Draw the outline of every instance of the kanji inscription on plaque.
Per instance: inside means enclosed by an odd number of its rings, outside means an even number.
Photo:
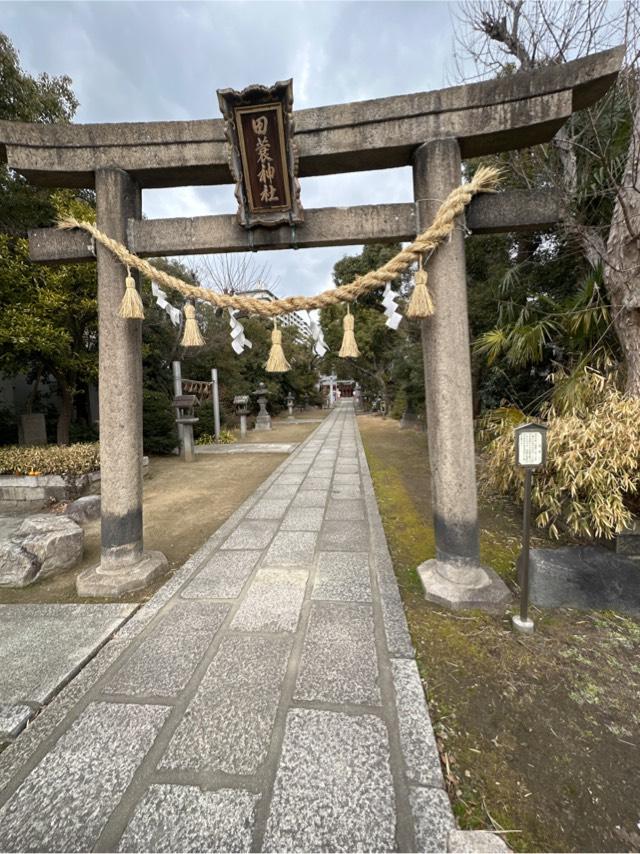
[[[248,228],[259,226],[275,226],[287,223],[293,225],[303,222],[303,213],[299,198],[299,184],[297,180],[297,160],[293,143],[292,104],[292,80],[278,83],[269,88],[255,85],[238,92],[234,90],[218,90],[219,103],[224,116],[227,141],[230,147],[230,166],[236,182],[236,196],[239,202],[238,217],[241,224]]]
[[[536,468],[545,464],[547,452],[547,425],[528,423],[515,428],[516,460],[516,465],[526,468]]]

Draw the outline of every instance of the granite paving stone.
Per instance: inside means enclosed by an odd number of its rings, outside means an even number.
[[[298,486],[294,484],[281,484],[277,485],[273,484],[263,495],[262,498],[268,500],[277,500],[292,499],[296,494],[298,490]]]
[[[297,508],[310,507],[324,507],[327,501],[328,491],[316,491],[318,490],[309,491],[301,490],[296,497],[295,505]]]
[[[326,551],[369,551],[369,526],[365,521],[355,521],[325,521],[320,533],[319,549]]]
[[[203,567],[194,578],[181,592],[182,598],[205,598],[234,599],[239,596],[243,587],[261,556],[262,552],[257,550],[252,551],[230,550],[223,552],[217,552],[205,563]]]
[[[331,499],[328,504],[325,518],[329,521],[357,521],[365,519],[365,506],[363,501],[359,500],[346,500],[336,501]]]
[[[35,713],[33,709],[27,705],[18,703],[19,704],[0,703],[0,743],[8,740],[17,735]]]
[[[414,819],[417,850],[421,852],[440,852],[447,851],[447,843],[449,832],[454,830],[456,826],[449,799],[445,791],[441,789],[410,787],[410,802]]]
[[[278,487],[284,485],[299,485],[305,479],[306,475],[305,473],[291,473],[288,469],[287,472],[279,477],[274,483],[274,487]]]
[[[452,829],[448,834],[447,851],[453,854],[503,854],[509,854],[511,850],[503,838],[496,833],[482,830],[462,830]]]
[[[413,658],[415,654],[408,629],[405,614],[397,587],[395,593],[388,590],[381,591],[380,601],[382,609],[383,621],[388,650],[391,656]]]
[[[311,598],[321,600],[354,601],[371,601],[371,592],[369,562],[369,557],[367,553],[320,552],[318,559],[318,570]]]
[[[394,851],[396,826],[394,789],[390,770],[388,737],[385,725],[379,718],[370,715],[356,716],[326,711],[294,709],[288,713],[280,763],[277,771],[263,848],[267,851]]]
[[[372,610],[370,605],[357,603],[342,604],[316,603],[312,607],[295,693],[295,699],[342,703],[375,705],[380,703],[377,656],[375,646]]]
[[[337,465],[340,473],[347,474],[359,474],[360,470],[357,462],[351,459],[350,458],[349,462],[343,461],[338,460]]]
[[[220,548],[224,550],[231,549],[261,549],[267,547],[278,527],[277,521],[273,520],[248,520],[240,523]]]
[[[204,791],[194,786],[152,784],[137,807],[120,841],[118,850],[125,852],[242,852],[250,850],[256,805],[260,796],[246,790],[224,789]]]
[[[360,486],[360,475],[353,473],[343,473],[339,467],[334,476],[334,485],[349,485]]]
[[[284,515],[291,502],[289,499],[282,499],[278,500],[272,499],[264,499],[257,502],[247,515],[247,519],[281,519]]]
[[[352,500],[361,498],[362,494],[361,487],[356,485],[334,484],[331,494],[331,498],[335,500]]]
[[[281,530],[286,531],[319,531],[322,525],[324,513],[324,507],[292,507],[284,518],[281,526]]]
[[[234,774],[255,774],[265,762],[292,641],[288,638],[276,637],[272,638],[240,636],[229,636],[223,641],[165,752],[160,764],[162,769],[180,769],[218,771]]]
[[[185,686],[222,624],[229,610],[229,606],[195,599],[190,601],[178,599],[171,610],[161,618],[134,653],[107,682],[103,689],[105,693],[134,695],[176,696]]]
[[[87,605],[65,604],[0,605],[0,703],[36,702],[44,705],[61,685],[65,684],[136,609],[134,604],[91,604]]]
[[[170,711],[167,706],[97,703],[89,706],[57,742],[0,810],[0,850],[8,852],[67,851],[91,851],[102,829],[130,782],[136,769],[152,745]]]
[[[231,630],[277,632],[295,632],[299,617],[309,572],[303,569],[260,568],[252,582],[247,595],[236,614],[231,624]]]
[[[318,534],[314,532],[302,531],[281,531],[274,538],[265,558],[265,565],[272,567],[285,566],[310,566],[313,561]]]
[[[303,482],[303,487],[308,490],[318,489],[321,490],[328,489],[331,484],[331,476],[324,477],[320,476],[307,476]]]
[[[431,723],[427,709],[423,690],[415,659],[392,660],[392,670],[399,720],[401,745],[409,780],[422,785],[438,787],[443,785],[438,751]]]

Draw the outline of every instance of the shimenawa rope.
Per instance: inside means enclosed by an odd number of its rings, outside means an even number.
[[[432,224],[408,246],[377,270],[369,272],[350,283],[310,297],[298,296],[288,297],[267,302],[249,296],[225,294],[192,285],[156,267],[131,252],[123,245],[102,232],[93,223],[69,217],[63,219],[57,224],[60,229],[80,228],[90,234],[120,260],[123,265],[136,269],[158,283],[179,292],[189,299],[206,301],[223,308],[234,308],[253,314],[273,317],[294,311],[318,309],[344,302],[354,302],[361,296],[394,280],[427,252],[433,252],[452,232],[457,218],[476,194],[483,192],[495,192],[499,178],[499,171],[491,167],[480,167],[469,182],[454,189],[439,208]],[[417,306],[410,316],[426,316],[416,313],[421,309]],[[426,282],[419,281],[420,288],[426,290]],[[419,299],[424,307],[425,299]],[[425,303],[429,309],[430,300]],[[423,290],[419,296],[424,297]]]

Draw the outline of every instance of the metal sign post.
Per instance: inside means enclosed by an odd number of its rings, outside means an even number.
[[[548,427],[541,425],[529,423],[515,429],[515,441],[516,465],[525,469],[523,524],[523,543],[519,563],[519,578],[521,590],[520,607],[520,614],[512,616],[512,623],[515,630],[522,633],[531,634],[534,630],[534,624],[528,615],[529,585],[529,565],[531,510],[532,503],[531,499],[533,471],[544,464],[546,460],[547,446],[546,434]]]

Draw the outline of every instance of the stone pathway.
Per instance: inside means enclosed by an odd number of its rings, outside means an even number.
[[[185,566],[133,617],[0,758],[0,851],[364,851],[443,851],[454,822],[442,781],[437,749],[351,403],[342,403]]]
[[[0,743],[13,740],[31,717],[39,711],[61,687],[67,684],[95,653],[136,610],[136,606],[128,604],[13,604],[0,606]]]

